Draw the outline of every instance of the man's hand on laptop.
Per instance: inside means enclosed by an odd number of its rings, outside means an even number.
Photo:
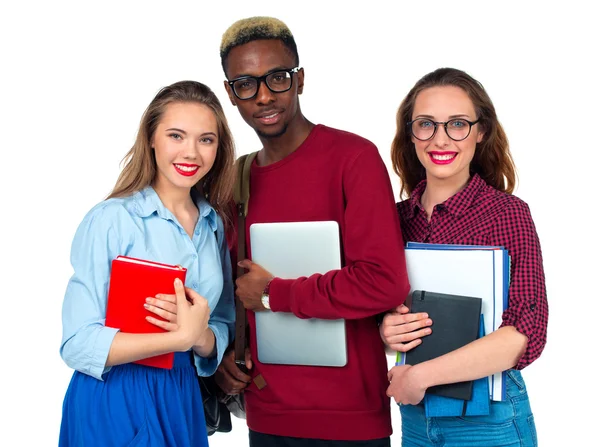
[[[273,277],[273,275],[259,265],[247,259],[242,260],[237,264],[248,271],[248,272],[236,279],[236,294],[242,302],[245,308],[254,311],[263,311],[267,310],[262,302],[262,297],[264,289]]]
[[[225,353],[225,354],[220,365],[215,373],[215,381],[220,388],[228,395],[233,395],[241,393],[249,384],[251,380],[251,377],[241,371],[235,362],[235,352],[233,349]],[[247,347],[245,353],[245,365],[250,370],[252,366],[250,351]]]

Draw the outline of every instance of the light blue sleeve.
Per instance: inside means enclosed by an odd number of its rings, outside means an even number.
[[[218,302],[209,319],[209,328],[214,332],[216,341],[216,355],[210,358],[204,358],[195,354],[195,359],[198,375],[203,376],[209,376],[213,374],[219,365],[226,350],[233,339],[235,331],[235,311],[234,292],[231,261],[226,239],[224,236],[224,230],[222,221],[219,216],[217,221],[218,225],[217,232],[217,237],[220,254],[223,277],[223,288]]]
[[[105,366],[112,341],[118,330],[104,326],[107,300],[108,285],[112,260],[118,255],[122,244],[122,226],[131,219],[126,210],[118,204],[103,201],[87,214],[78,228],[73,241],[71,251],[71,263],[75,272],[68,283],[64,299],[62,311],[63,334],[60,350],[61,357],[69,367],[101,380],[103,374],[111,368]]]

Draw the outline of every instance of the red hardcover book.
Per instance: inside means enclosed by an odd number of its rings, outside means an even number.
[[[155,333],[164,332],[164,330],[146,321],[145,316],[151,316],[160,319],[160,317],[146,310],[144,306],[146,298],[154,296],[159,293],[174,294],[174,279],[178,278],[185,283],[186,269],[180,266],[164,264],[125,256],[119,256],[113,260],[109,286],[105,326],[117,328],[126,333]],[[134,362],[144,365],[168,369],[172,368],[174,353],[165,354],[144,359]]]

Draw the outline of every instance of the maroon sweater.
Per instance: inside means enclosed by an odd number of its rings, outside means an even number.
[[[370,142],[353,134],[318,125],[296,151],[283,160],[265,167],[252,166],[249,211],[246,223],[247,239],[249,225],[258,222],[307,221],[334,220],[340,224],[344,267],[340,270],[295,280],[273,279],[270,288],[270,305],[273,311],[291,312],[302,318],[346,319],[348,362],[343,368],[261,364],[257,359],[254,312],[248,312],[250,331],[250,346],[254,365],[251,375],[262,374],[268,386],[259,391],[253,382],[246,391],[247,419],[249,428],[257,432],[283,436],[337,440],[363,440],[383,438],[391,435],[390,399],[386,396],[387,380],[387,362],[375,315],[394,308],[403,302],[409,291],[401,232],[388,173],[376,147]],[[251,259],[251,248],[248,244],[248,254]]]

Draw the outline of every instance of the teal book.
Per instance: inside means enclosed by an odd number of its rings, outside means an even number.
[[[424,402],[426,417],[445,417],[476,416],[489,415],[490,409],[490,397],[489,382],[487,376],[474,381],[472,388],[472,396],[470,400],[463,400],[427,394],[425,396]],[[484,323],[482,314],[480,322],[479,338],[484,335]]]

